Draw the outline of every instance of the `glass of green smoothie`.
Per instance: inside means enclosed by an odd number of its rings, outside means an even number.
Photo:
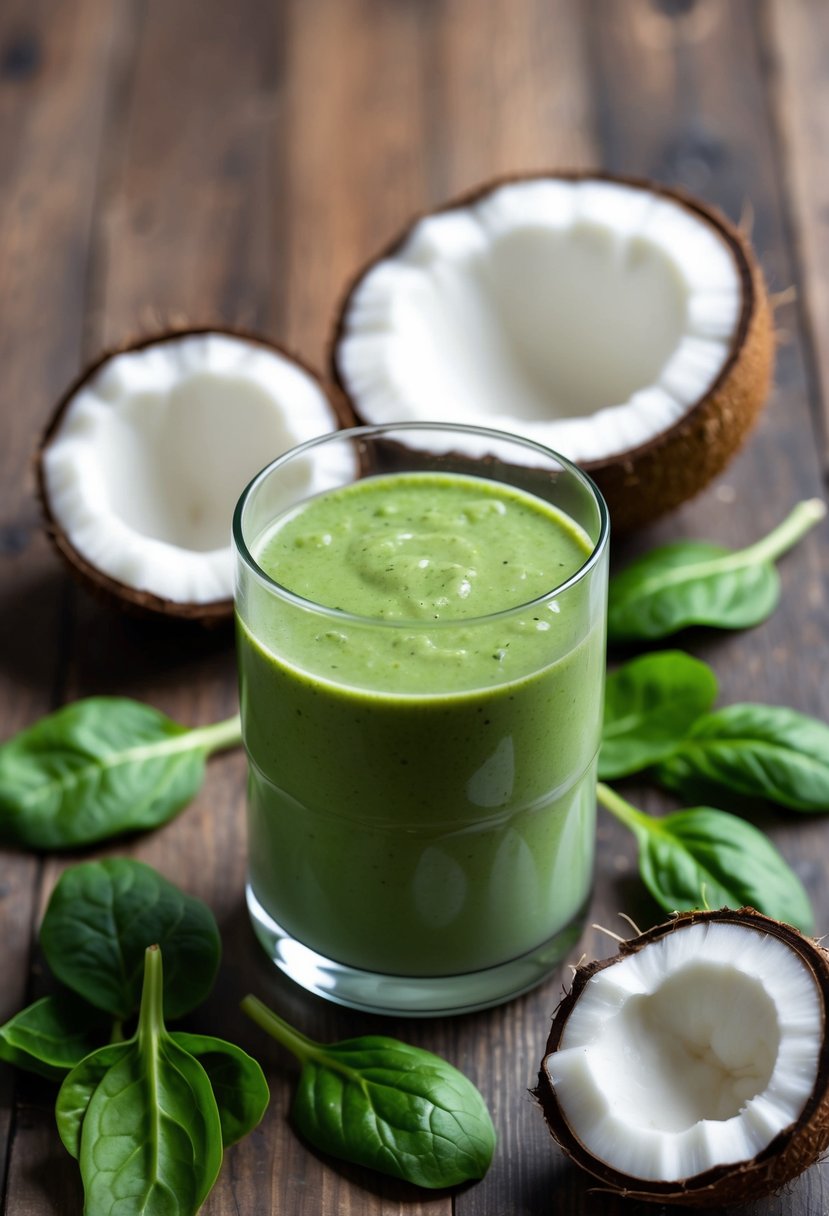
[[[487,1007],[531,988],[552,972],[579,937],[592,889],[596,766],[602,716],[609,522],[603,500],[591,480],[564,458],[535,443],[486,428],[413,423],[348,429],[310,441],[279,457],[251,482],[237,505],[233,523],[241,712],[249,769],[249,910],[256,934],[275,964],[305,988],[342,1004],[379,1012],[433,1015]]]

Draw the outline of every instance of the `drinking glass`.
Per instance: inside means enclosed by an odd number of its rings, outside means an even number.
[[[245,489],[235,511],[236,603],[242,725],[249,766],[248,809],[249,846],[248,907],[255,933],[276,966],[305,988],[341,1004],[378,1012],[430,1015],[473,1010],[502,1002],[536,985],[554,970],[579,937],[591,892],[594,854],[596,765],[602,719],[609,531],[606,507],[591,479],[564,458],[532,441],[480,427],[415,423],[351,428],[309,441],[274,460]],[[394,487],[410,474],[427,474],[448,480],[478,478],[490,506],[501,494],[531,495],[552,528],[578,535],[584,561],[564,578],[551,568],[542,593],[525,603],[507,602],[481,617],[388,619],[377,613],[358,615],[302,596],[270,576],[260,563],[267,539],[317,497],[378,476],[393,508]],[[511,543],[486,556],[495,564],[512,560]]]

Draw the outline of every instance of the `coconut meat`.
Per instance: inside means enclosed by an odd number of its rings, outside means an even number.
[[[263,344],[220,332],[169,338],[110,358],[82,385],[68,405],[42,457],[44,485],[51,513],[82,559],[117,582],[173,602],[199,604],[229,599],[233,593],[233,564],[229,533],[234,504],[245,485],[265,464],[295,444],[336,428],[331,406],[316,380],[291,360]]]
[[[596,179],[578,181],[538,179],[501,186],[470,205],[436,213],[418,222],[398,250],[374,264],[357,285],[346,307],[336,353],[339,376],[365,422],[442,419],[490,426],[526,435],[581,463],[608,458],[643,445],[675,423],[712,388],[732,352],[743,306],[742,284],[734,253],[714,225],[678,200],[643,187]]]
[[[555,1091],[559,1107],[570,1128],[592,1156],[624,1174],[651,1181],[687,1179],[716,1166],[750,1160],[798,1118],[815,1085],[824,1030],[822,1004],[815,979],[803,961],[782,942],[756,929],[710,921],[670,934],[595,974],[584,988],[565,1025],[558,1050],[546,1057],[543,1067]]]

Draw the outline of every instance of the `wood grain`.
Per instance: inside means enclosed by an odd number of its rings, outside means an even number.
[[[824,166],[824,153],[829,141],[829,86],[825,69],[829,53],[829,37],[822,6],[814,0],[800,0],[796,3],[767,0],[763,29],[770,74],[770,96],[780,147],[781,181],[791,213],[795,248],[800,270],[799,317],[814,365],[816,381],[815,407],[822,420],[823,472],[829,476],[829,354],[824,336],[829,329],[829,185]]]
[[[617,551],[617,563],[656,541],[689,535],[741,546],[772,526],[797,499],[822,492],[818,417],[829,362],[825,294],[827,250],[818,155],[824,120],[808,113],[822,86],[819,54],[829,38],[829,19],[813,0],[767,0],[768,20],[760,26],[752,0],[485,0],[284,0],[278,5],[200,0],[145,5],[126,0],[7,0],[0,12],[0,294],[0,418],[0,731],[7,736],[59,702],[96,692],[134,695],[193,725],[228,716],[237,704],[232,638],[123,618],[70,587],[40,534],[27,468],[36,435],[52,403],[83,362],[110,345],[171,322],[244,324],[271,336],[323,368],[333,315],[352,275],[417,213],[498,174],[548,167],[597,165],[683,184],[738,218],[751,206],[754,238],[773,290],[799,285],[799,305],[779,314],[790,340],[779,349],[775,392],[758,429],[737,461],[701,498]],[[187,1026],[231,1037],[261,1059],[271,1082],[272,1102],[261,1128],[230,1152],[205,1214],[283,1212],[291,1216],[496,1216],[636,1216],[664,1211],[598,1194],[554,1149],[530,1093],[565,973],[503,1009],[437,1022],[373,1018],[328,1007],[275,974],[252,939],[242,899],[245,865],[244,762],[237,754],[212,759],[203,792],[177,820],[153,834],[94,852],[139,856],[212,905],[221,927],[226,952],[216,992]],[[382,1030],[443,1053],[482,1087],[495,1117],[500,1141],[492,1170],[477,1186],[431,1195],[325,1159],[295,1137],[287,1120],[296,1064],[238,1012],[238,1000],[251,989],[319,1039]],[[776,616],[755,631],[725,638],[695,633],[682,641],[715,665],[725,701],[753,699],[786,703],[829,720],[829,568],[826,524],[781,563],[784,599]],[[3,1208],[27,1216],[80,1210],[77,1172],[53,1134],[52,1088],[4,1069],[0,1078],[0,1140],[7,1154]],[[45,983],[34,943],[39,916],[58,873],[75,858],[4,855],[0,861],[0,923],[4,931],[2,1018]],[[661,917],[637,879],[633,843],[604,815],[599,820],[597,888],[590,920],[621,932],[620,911],[646,927]],[[829,929],[828,844],[821,819],[787,819],[764,812],[759,816],[811,889],[821,933]],[[819,1166],[783,1197],[743,1209],[749,1216],[812,1216],[827,1212]],[[669,804],[648,787],[625,787],[642,808],[659,814]],[[614,945],[592,928],[574,953],[608,954]]]

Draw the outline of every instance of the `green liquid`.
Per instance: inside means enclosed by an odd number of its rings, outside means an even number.
[[[325,956],[351,966],[390,974],[451,975],[497,965],[536,948],[578,917],[589,894],[593,859],[594,785],[604,663],[603,615],[588,603],[589,579],[557,598],[550,593],[584,565],[592,545],[569,518],[535,497],[477,478],[425,473],[370,478],[305,503],[262,538],[254,554],[265,572],[300,597],[355,616],[332,616],[301,602],[263,596],[239,624],[239,649],[243,720],[250,765],[250,876],[255,895],[268,913],[291,935]]]

